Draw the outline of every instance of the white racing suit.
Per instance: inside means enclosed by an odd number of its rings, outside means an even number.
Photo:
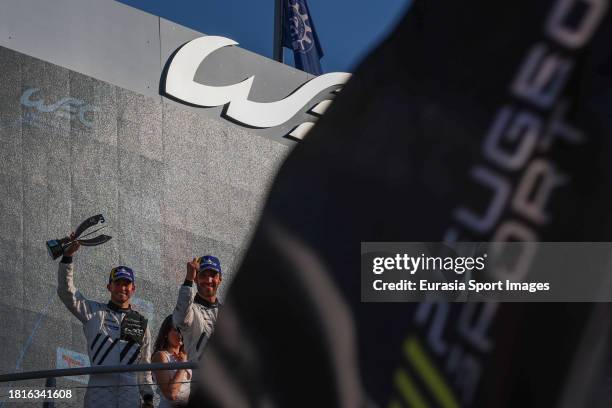
[[[176,307],[173,313],[173,321],[176,327],[178,327],[183,337],[184,347],[190,362],[198,362],[207,343],[213,333],[218,313],[219,302],[211,303],[196,294],[194,297],[193,282],[187,280],[180,288]]]
[[[73,283],[73,276],[74,268],[72,263],[64,263],[64,258],[59,265],[58,274],[58,295],[67,308],[82,322],[91,366],[104,366],[128,364],[150,364],[151,346],[149,329],[147,326],[141,345],[137,341],[121,339],[121,323],[124,317],[129,310],[121,309],[110,302],[106,304],[88,300],[75,287]],[[140,407],[141,401],[141,395],[153,395],[151,373],[147,371],[91,375],[85,397],[84,407],[119,408],[128,408]]]

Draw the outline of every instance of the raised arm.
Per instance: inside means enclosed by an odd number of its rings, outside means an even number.
[[[194,299],[193,288],[194,281],[198,271],[199,266],[195,259],[191,262],[187,263],[187,270],[185,280],[183,284],[180,288],[177,303],[173,313],[173,321],[175,326],[183,329],[188,328],[193,324],[193,312],[192,307]]]
[[[58,271],[58,284],[57,293],[61,300],[71,313],[79,320],[84,323],[90,319],[95,307],[94,303],[85,298],[76,288],[73,282],[74,267],[72,261],[72,256],[78,249],[78,244],[76,244],[69,248],[59,264]]]
[[[193,320],[193,314],[192,307],[194,295],[193,294],[192,287],[186,283],[180,287],[179,292],[177,303],[173,313],[173,321],[175,326],[183,329],[191,327]]]

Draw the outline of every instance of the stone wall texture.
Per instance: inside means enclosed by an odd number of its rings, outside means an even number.
[[[0,63],[4,70],[0,82],[0,233],[0,372],[5,373],[61,367],[64,350],[86,354],[86,346],[80,323],[63,306],[56,294],[58,261],[51,260],[46,251],[45,240],[64,236],[88,216],[103,213],[109,226],[104,232],[114,237],[102,246],[81,249],[75,258],[75,285],[89,299],[108,302],[106,284],[111,267],[124,263],[136,271],[136,306],[151,318],[152,334],[156,334],[161,320],[173,310],[179,286],[183,282],[186,260],[209,253],[219,257],[226,272],[222,296],[227,288],[255,222],[268,187],[278,166],[289,150],[289,146],[253,134],[242,128],[199,114],[196,110],[163,98],[144,96],[5,48],[0,48]],[[76,386],[78,382],[62,378],[57,385]],[[42,385],[41,380],[28,383]]]

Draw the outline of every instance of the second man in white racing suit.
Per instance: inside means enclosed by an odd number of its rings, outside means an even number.
[[[183,337],[185,351],[190,362],[199,362],[206,345],[214,331],[219,309],[219,302],[217,298],[217,292],[222,280],[222,272],[219,258],[208,255],[188,261],[185,281],[180,288],[176,307],[173,313],[173,320]],[[191,392],[190,401],[198,398],[197,393]],[[198,371],[194,371],[194,382],[198,377]],[[195,294],[193,290],[194,282],[197,290]]]

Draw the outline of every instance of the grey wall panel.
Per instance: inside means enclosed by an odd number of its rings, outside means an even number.
[[[153,308],[152,327],[154,334],[162,319],[172,311],[188,259],[210,253],[220,256],[225,272],[221,295],[225,294],[258,215],[259,210],[275,171],[289,150],[286,146],[166,99],[146,96],[40,60],[0,47],[0,60],[5,74],[0,81],[0,155],[0,287],[0,340],[12,343],[0,352],[0,373],[14,372],[20,354],[24,356],[22,370],[55,369],[58,346],[81,354],[87,351],[78,321],[64,307],[55,294],[57,261],[50,260],[44,246],[45,240],[63,236],[89,215],[104,213],[113,239],[102,246],[82,249],[75,259],[75,283],[86,297],[105,302],[109,299],[106,287],[110,267],[125,263],[135,269],[137,284],[136,296],[141,302],[141,312]],[[59,384],[82,385],[63,378]]]
[[[163,153],[162,124],[162,106],[156,98],[147,97],[131,92],[125,90],[121,88],[117,88],[117,135],[119,143],[119,148],[129,151],[153,160],[161,161]]]
[[[120,86],[136,90],[143,94],[156,95],[160,67],[159,50],[159,18],[112,0],[3,0],[0,7],[0,45],[59,65]]]
[[[0,280],[0,293],[4,294],[1,304],[4,306],[21,307],[23,301],[24,287],[26,283],[23,278],[23,245],[16,240],[11,239],[11,237],[18,237],[14,235],[8,235],[9,231],[3,229],[2,233],[5,238],[0,238],[0,250],[3,255],[2,277]],[[5,320],[0,320],[0,322],[5,322]],[[7,217],[3,214],[2,218]],[[4,331],[0,330],[0,333]]]
[[[27,318],[33,314],[30,312],[25,312],[12,305],[0,304],[0,317],[2,324],[4,330],[0,330],[0,340],[4,346],[0,348],[0,355],[4,370],[8,370],[15,371],[18,361],[29,334],[24,328]]]

